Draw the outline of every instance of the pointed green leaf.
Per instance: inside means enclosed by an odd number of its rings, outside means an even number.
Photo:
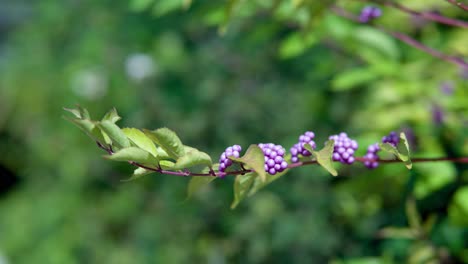
[[[153,156],[158,157],[158,152],[155,145],[151,139],[145,134],[140,130],[135,128],[123,128],[122,130],[125,135],[137,146],[142,149],[152,154]]]
[[[211,166],[212,165],[212,161],[209,155],[194,148],[187,148],[186,147],[187,151],[184,156],[180,157],[176,162],[174,169],[183,169],[199,165]]]
[[[131,161],[136,162],[142,164],[158,165],[159,164],[159,160],[153,156],[148,152],[142,149],[135,147],[129,147],[127,148],[123,148],[111,155],[106,156],[108,159],[116,161]]]
[[[409,152],[409,145],[406,137],[404,133],[401,133],[400,136],[402,142],[399,144],[401,151],[400,151],[395,147],[392,145],[388,143],[379,143],[380,148],[384,151],[385,151],[394,155],[400,160],[404,162],[406,167],[409,169],[413,168],[412,167],[412,163],[410,159]]]
[[[99,128],[93,121],[85,119],[78,119],[66,117],[63,117],[67,120],[73,123],[77,126],[83,131],[90,137],[94,140],[100,142],[100,143],[104,143],[106,142],[104,137]]]
[[[313,154],[313,155],[316,159],[319,165],[320,165],[324,168],[334,176],[337,176],[338,174],[336,170],[333,166],[332,158],[334,147],[334,142],[333,140],[329,140],[325,143],[325,147],[319,151],[314,151],[309,144],[304,144],[304,148]]]
[[[67,108],[63,108],[64,110],[69,112],[71,113],[77,118],[81,119],[82,117],[80,111],[77,109]]]
[[[135,168],[133,175],[129,178],[125,180],[121,180],[124,182],[132,181],[149,174],[152,173],[154,173],[154,171],[149,170],[139,167],[136,170]]]
[[[246,152],[244,156],[239,158],[232,157],[228,157],[232,160],[235,161],[242,163],[246,165],[255,171],[259,176],[262,181],[265,182],[267,178],[264,166],[265,162],[263,151],[262,152],[261,148],[254,144],[250,145]]]
[[[165,151],[170,157],[176,160],[180,157],[184,156],[185,152],[184,147],[181,141],[175,132],[167,128],[161,128],[153,131],[145,130],[144,131],[145,134]]]
[[[109,136],[112,141],[117,147],[124,148],[130,147],[130,143],[127,137],[119,127],[115,124],[110,121],[106,120],[99,123],[98,126]]]
[[[73,114],[76,117],[82,119],[91,119],[91,117],[89,114],[88,110],[85,110],[87,109],[82,107],[78,105],[77,104],[76,108],[63,108],[64,110],[69,112]]]
[[[205,187],[211,182],[215,180],[217,177],[212,176],[208,176],[204,177],[205,176],[201,176],[199,177],[192,177],[188,185],[187,192],[187,200],[191,198],[196,192]]]
[[[77,105],[77,108],[73,109],[69,108],[63,108],[64,110],[69,112],[73,114],[76,117],[80,119],[90,119],[90,117],[89,113],[87,109],[80,107],[82,106]]]
[[[254,181],[258,176],[258,174],[254,172],[243,175],[237,175],[234,184],[234,199],[231,205],[231,209],[235,209],[240,202],[248,195],[250,188],[252,185]]]
[[[121,119],[121,118],[118,114],[116,109],[114,108],[105,114],[105,115],[102,120],[103,121],[109,121],[113,123],[115,123]]]

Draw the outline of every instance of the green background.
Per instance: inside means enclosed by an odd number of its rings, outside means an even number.
[[[297,168],[230,211],[233,178],[215,181],[186,202],[187,178],[153,174],[136,181],[121,182],[132,174],[132,166],[102,159],[103,152],[72,124],[63,119],[63,107],[84,106],[96,120],[113,106],[123,118],[119,126],[154,129],[166,126],[177,132],[184,143],[209,153],[214,161],[227,146],[239,144],[245,148],[252,143],[273,142],[289,149],[305,130],[314,130],[318,147],[331,135],[344,131],[361,144],[357,155],[364,155],[368,146],[393,130],[406,132],[410,138],[412,157],[468,156],[468,71],[412,48],[368,25],[357,24],[334,15],[328,7],[334,2],[257,0],[251,1],[172,0],[90,1],[29,1],[3,0],[0,12],[0,263],[391,263],[435,261],[468,262],[468,175],[466,165],[447,162],[415,164],[410,172],[402,164],[386,165],[370,171],[360,164],[339,167],[340,176],[335,179],[318,166]],[[382,7],[384,15],[378,22],[381,26],[408,34],[425,44],[448,54],[468,55],[468,30],[425,21],[388,7]],[[401,1],[419,11],[437,11],[452,18],[468,21],[468,13],[444,1]],[[355,14],[366,4],[358,1],[339,1],[339,5]],[[413,196],[417,210],[404,210]],[[423,235],[408,239],[414,230],[425,230]],[[435,121],[434,114],[442,114],[443,122]],[[418,216],[426,227],[418,228]]]

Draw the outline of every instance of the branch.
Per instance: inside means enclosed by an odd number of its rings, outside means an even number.
[[[468,11],[468,5],[467,5],[455,0],[448,0],[446,1],[466,11]]]
[[[468,69],[468,63],[463,60],[462,58],[445,54],[437,50],[427,46],[406,34],[399,32],[390,31],[383,27],[379,25],[374,25],[374,27],[383,32],[389,34],[395,38],[411,46],[427,53],[435,57],[450,63],[455,64],[461,67],[461,68]],[[360,23],[358,17],[337,6],[334,6],[330,9],[338,15],[347,19]]]
[[[432,12],[421,12],[413,10],[405,6],[395,2],[385,1],[386,2],[382,2],[382,4],[388,6],[393,7],[399,10],[412,15],[424,18],[425,19],[435,21],[444,24],[461,27],[466,28],[468,28],[468,22],[463,21],[446,17],[442,15]]]
[[[232,176],[243,175],[254,171],[251,169],[246,169],[242,167],[242,169],[237,171],[217,172],[210,168],[210,171],[207,173],[200,173],[192,172],[187,170],[181,171],[175,171],[165,170],[158,166],[157,168],[151,167],[132,161],[128,163],[133,165],[144,169],[162,174],[187,177],[190,176],[204,176],[217,177]],[[434,158],[414,158],[410,161],[413,163],[434,162],[438,162],[449,161],[455,163],[468,163],[468,157],[438,157]],[[375,161],[383,164],[396,163],[401,163],[401,160],[391,159],[370,159],[362,157],[356,157],[355,160],[363,163],[367,161],[373,162]],[[310,165],[314,165],[319,163],[315,160],[310,160],[308,161],[303,161],[289,164],[287,168],[290,169]],[[113,150],[108,148],[98,141],[97,144],[100,148],[104,150],[110,155],[114,154]]]

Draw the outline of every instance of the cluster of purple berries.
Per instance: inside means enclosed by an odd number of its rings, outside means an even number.
[[[368,147],[366,155],[363,157],[366,159],[370,159],[365,161],[364,160],[364,164],[367,168],[372,169],[376,168],[379,164],[376,160],[380,159],[377,153],[380,149],[379,145],[376,143],[374,144],[373,144]]]
[[[380,159],[379,158],[378,153],[380,149],[379,145],[376,143],[369,146],[366,154],[364,158],[369,160],[364,161],[364,164],[367,168],[372,169],[376,168],[379,164],[376,160]],[[400,139],[396,133],[392,131],[388,135],[383,137],[382,139],[382,143],[388,143],[395,147],[399,144],[400,140]]]
[[[284,160],[285,149],[282,146],[273,144],[274,143],[269,143],[265,144],[261,143],[257,145],[262,149],[265,159],[265,163],[264,165],[265,171],[271,175],[274,175],[283,171],[288,167],[288,163]]]
[[[229,147],[221,154],[219,162],[219,171],[221,172],[225,172],[228,167],[232,165],[233,162],[228,157],[232,156],[233,157],[238,158],[240,157],[240,153],[242,149],[240,145],[234,145]]]
[[[332,157],[334,161],[338,161],[344,164],[352,164],[355,160],[354,154],[358,147],[358,143],[354,140],[348,137],[346,133],[343,132],[338,135],[333,135],[329,137],[329,139],[334,141],[335,142],[333,155]]]
[[[359,17],[359,21],[362,23],[367,23],[371,21],[376,18],[380,17],[382,14],[382,12],[380,8],[372,6],[367,6],[362,9],[360,14]]]
[[[393,131],[389,133],[389,135],[383,137],[382,140],[383,143],[388,143],[394,146],[395,147],[399,144],[400,140],[400,139],[396,132]]]
[[[299,137],[299,142],[294,145],[294,146],[290,148],[291,158],[291,162],[295,163],[299,161],[299,155],[304,156],[302,157],[307,157],[312,155],[309,151],[304,148],[304,145],[309,144],[313,150],[314,149],[316,148],[316,143],[312,140],[316,137],[315,136],[314,132],[310,131],[308,131]]]

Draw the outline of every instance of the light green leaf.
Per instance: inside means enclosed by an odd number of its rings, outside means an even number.
[[[337,171],[334,169],[332,161],[332,156],[334,148],[334,142],[333,140],[329,140],[325,143],[325,147],[319,151],[314,151],[309,144],[304,144],[304,148],[311,152],[316,159],[319,165],[320,165],[324,168],[334,176],[338,175]]]
[[[117,125],[107,120],[106,120],[99,123],[98,126],[109,136],[112,141],[112,143],[116,145],[117,147],[124,148],[130,147],[130,143],[127,137]]]
[[[174,168],[175,164],[174,162],[167,160],[160,160],[160,164],[159,164],[162,169],[170,170]]]
[[[363,26],[354,31],[352,36],[364,45],[368,47],[372,48],[380,52],[388,58],[391,59],[396,59],[400,56],[399,51],[395,39],[379,30],[372,27],[367,27]]]
[[[385,151],[394,155],[400,160],[404,162],[406,167],[409,169],[413,168],[412,167],[412,163],[410,159],[409,148],[408,142],[404,133],[402,132],[400,135],[401,141],[403,141],[399,144],[401,147],[402,143],[403,145],[400,152],[396,147],[388,143],[379,143],[380,148],[384,151]]]
[[[190,148],[186,151],[185,155],[177,159],[174,169],[183,169],[199,165],[211,166],[212,162],[212,161],[209,155],[194,148]]]
[[[142,149],[152,154],[153,156],[158,157],[158,152],[155,145],[151,139],[144,133],[140,130],[135,128],[123,128],[122,130],[125,135],[137,146]]]
[[[81,119],[82,117],[81,113],[78,109],[66,108],[62,108],[66,111],[67,111],[71,113],[77,118]]]
[[[130,5],[130,9],[137,12],[142,11],[148,8],[152,5],[153,5],[155,0],[131,0]]]
[[[185,155],[185,150],[183,145],[176,133],[171,130],[167,128],[161,128],[153,131],[145,130],[144,129],[144,133],[154,142],[158,145],[172,158],[176,160],[181,157]]]
[[[354,68],[349,70],[342,72],[335,77],[332,82],[332,89],[335,91],[342,91],[347,90],[363,85],[367,84],[373,81],[379,77],[372,69],[368,68]]]
[[[129,178],[125,180],[121,180],[125,182],[135,180],[146,175],[151,174],[149,173],[154,173],[154,171],[149,170],[139,167],[136,170],[135,168],[133,175]]]
[[[198,191],[203,188],[211,182],[215,180],[218,177],[212,176],[202,176],[198,177],[192,177],[188,185],[187,192],[187,199],[189,199]]]
[[[77,126],[83,131],[90,137],[94,140],[103,144],[106,142],[104,137],[96,123],[90,120],[84,119],[78,119],[66,117],[63,117],[67,120],[73,123]]]
[[[231,205],[231,209],[235,209],[240,202],[248,195],[250,188],[252,185],[254,181],[258,176],[258,174],[254,172],[253,172],[243,175],[237,175],[234,184],[234,199]]]
[[[116,109],[114,108],[105,114],[105,115],[102,120],[103,121],[109,121],[113,123],[115,123],[121,119],[121,118],[118,114]]]
[[[267,178],[264,166],[265,162],[263,151],[262,152],[261,148],[254,144],[250,145],[246,152],[244,156],[239,158],[229,157],[231,160],[242,163],[246,165],[255,171],[259,176],[262,181],[265,182]]]
[[[294,32],[287,36],[281,43],[279,49],[279,56],[284,59],[287,59],[299,56],[300,55],[310,48],[319,41],[319,40],[316,34],[306,34],[298,32]]]
[[[153,156],[148,152],[142,149],[135,147],[129,147],[127,148],[123,148],[111,155],[104,156],[107,158],[111,160],[118,161],[126,161],[130,162],[131,161],[136,162],[142,164],[148,164],[156,166],[159,164],[159,160]]]

